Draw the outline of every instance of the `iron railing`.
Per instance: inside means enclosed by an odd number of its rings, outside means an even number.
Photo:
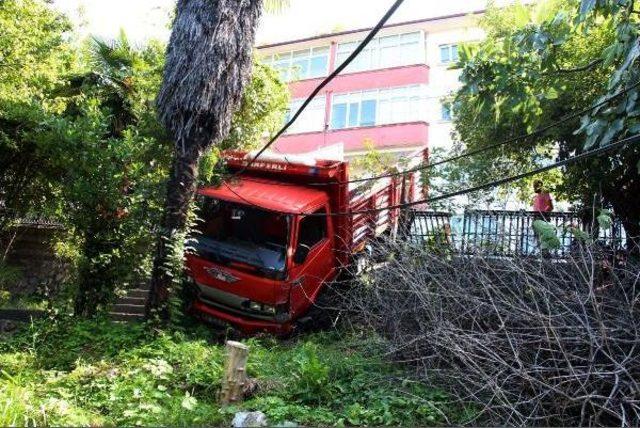
[[[412,211],[408,217],[409,224],[406,228],[406,239],[410,242],[442,251],[442,249],[464,254],[472,254],[480,252],[487,254],[507,256],[522,256],[539,254],[541,250],[540,241],[534,230],[533,225],[536,220],[544,220],[554,226],[560,244],[558,248],[544,251],[552,257],[565,257],[585,240],[580,235],[588,234],[601,248],[616,251],[626,251],[627,237],[620,222],[614,220],[610,227],[602,228],[596,223],[585,222],[576,212],[560,212],[542,213],[527,211],[482,210],[467,210],[461,216],[446,212],[424,211]]]
[[[50,217],[46,217],[39,214],[18,215],[15,210],[0,208],[0,226],[24,227],[47,228],[52,228],[56,229],[64,227],[61,223]]]

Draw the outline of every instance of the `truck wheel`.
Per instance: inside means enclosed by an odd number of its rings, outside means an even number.
[[[296,331],[300,333],[306,333],[330,329],[334,328],[340,313],[339,307],[340,299],[340,294],[335,290],[333,285],[326,285],[320,292],[315,301],[305,316],[299,319],[296,324]]]
[[[186,277],[182,282],[182,286],[180,290],[180,295],[182,306],[183,312],[187,315],[190,311],[191,307],[196,299],[198,295],[198,291],[197,287],[189,277]]]

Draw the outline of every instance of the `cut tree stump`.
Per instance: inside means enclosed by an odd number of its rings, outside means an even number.
[[[249,352],[249,347],[241,343],[233,341],[226,341],[227,354],[226,367],[221,392],[221,400],[222,404],[229,404],[239,402],[243,400],[245,387],[248,383],[248,378],[246,372],[246,368]]]

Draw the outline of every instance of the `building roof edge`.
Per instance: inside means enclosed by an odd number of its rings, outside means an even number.
[[[336,36],[340,36],[358,33],[372,30],[373,27],[363,28],[329,33],[325,33],[313,36],[297,39],[280,42],[264,44],[255,47],[257,49],[265,49],[282,46],[322,39]],[[485,13],[487,9],[482,9],[474,11],[447,15],[400,22],[385,25],[383,28],[391,28],[434,21],[457,18],[473,15],[479,15]]]

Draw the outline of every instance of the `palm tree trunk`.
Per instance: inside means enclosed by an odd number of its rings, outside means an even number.
[[[148,308],[155,310],[162,319],[169,319],[169,313],[167,305],[174,276],[175,267],[171,265],[172,255],[176,249],[180,249],[180,243],[175,241],[182,236],[180,232],[184,229],[186,225],[190,202],[193,198],[197,184],[198,166],[201,155],[200,151],[196,150],[186,154],[176,153],[171,169],[166,196],[162,226],[157,243],[153,269],[152,284]]]
[[[158,241],[151,286],[151,296],[148,312],[157,310],[164,319],[169,317],[167,306],[171,282],[169,267],[170,245],[185,227],[189,203],[195,193],[198,161],[207,148],[221,142],[229,134],[232,114],[239,106],[245,86],[251,73],[252,53],[256,29],[262,10],[263,0],[179,0],[171,37],[168,47],[162,87],[157,101],[160,120],[173,135],[175,142],[175,157],[168,186],[163,225]]]

